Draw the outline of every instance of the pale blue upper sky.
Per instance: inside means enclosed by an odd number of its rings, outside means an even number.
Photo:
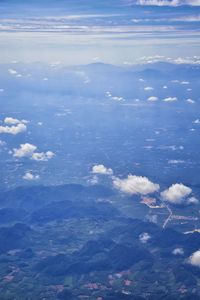
[[[179,62],[184,61],[200,61],[199,57],[193,58],[199,54],[200,16],[200,0],[138,0],[99,0],[94,1],[84,0],[61,0],[53,1],[49,0],[24,2],[19,0],[0,1],[0,62],[21,61],[34,61],[55,62],[60,61],[66,64],[83,64],[98,61],[115,64],[134,63],[143,60],[150,60],[159,59]]]

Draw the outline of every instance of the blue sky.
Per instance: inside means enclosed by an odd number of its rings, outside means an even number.
[[[84,0],[74,1],[67,0],[49,1],[26,1],[1,1],[0,6],[0,63],[15,61],[32,62],[39,61],[50,62],[61,61],[66,64],[84,64],[98,61],[115,64],[127,64],[136,63],[145,60],[157,59],[161,56],[162,60],[190,61],[199,60],[199,58],[193,58],[199,54],[200,15],[200,1],[196,0],[187,1],[169,0],[110,0],[92,1]]]

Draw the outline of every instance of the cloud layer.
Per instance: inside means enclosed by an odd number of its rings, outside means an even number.
[[[200,6],[200,0],[139,0],[136,2],[138,5],[147,6],[173,6],[173,7],[185,5],[196,6]]]

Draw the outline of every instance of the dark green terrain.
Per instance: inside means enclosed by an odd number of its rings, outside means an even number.
[[[200,269],[191,266],[188,262],[188,257],[200,248],[200,233],[186,234],[176,231],[171,228],[164,229],[156,224],[129,217],[121,210],[117,206],[114,200],[116,196],[114,190],[99,186],[70,185],[47,187],[40,186],[21,188],[1,192],[0,199],[1,206],[0,213],[1,218],[0,237],[0,299],[5,300],[52,299],[119,299],[200,299]],[[185,253],[176,255],[172,253],[175,248],[182,248]],[[145,232],[150,237],[145,241],[140,238]]]

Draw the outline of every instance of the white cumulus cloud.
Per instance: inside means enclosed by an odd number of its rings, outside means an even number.
[[[4,120],[5,125],[0,126],[0,133],[3,133],[15,135],[19,133],[24,132],[27,130],[27,126],[25,125],[29,122],[25,120],[20,120],[10,117],[6,117]]]
[[[189,261],[190,264],[197,267],[200,267],[200,250],[199,250],[195,252],[190,256]]]
[[[25,157],[31,157],[36,149],[37,149],[37,146],[27,143],[23,144],[22,143],[18,149],[16,148],[13,149],[13,156],[16,157],[20,157],[18,158]]]
[[[188,99],[185,101],[191,104],[194,104],[195,102],[195,101],[189,98],[190,99]]]
[[[4,120],[4,123],[12,125],[20,124],[21,123],[26,124],[30,122],[28,121],[23,119],[21,120],[14,118],[10,117],[6,117]]]
[[[167,189],[165,190],[161,193],[161,197],[164,198],[162,199],[169,202],[173,204],[192,204],[192,202],[195,203],[193,202],[198,201],[197,199],[194,201],[193,196],[192,199],[187,197],[192,193],[192,189],[186,186],[181,183],[177,183],[172,185]]]
[[[145,233],[140,234],[139,238],[140,242],[144,244],[148,242],[149,239],[150,241],[151,237],[147,232],[143,232]]]
[[[199,202],[199,200],[195,197],[191,197],[187,199],[187,204],[198,204]]]
[[[152,96],[148,98],[148,101],[153,102],[158,100],[158,97],[154,96]]]
[[[144,88],[145,91],[149,91],[154,90],[154,88],[149,86],[148,86]]]
[[[15,118],[10,117],[6,117],[4,120],[4,123],[13,125],[21,123],[21,121]]]
[[[9,68],[11,69],[8,69],[8,72],[12,75],[16,75],[17,73],[17,71],[13,69]]]
[[[25,124],[21,123],[19,124],[18,124],[15,126],[0,126],[0,133],[3,133],[15,135],[19,133],[25,132],[27,130],[27,126]]]
[[[30,172],[26,172],[24,176],[23,175],[23,179],[30,181],[35,180],[37,180],[41,177],[39,175],[35,175]]]
[[[131,195],[138,194],[146,195],[158,191],[160,187],[159,185],[152,182],[146,177],[138,176],[129,174],[127,178],[123,179],[117,178],[116,176],[113,180],[113,183],[114,187],[125,193],[127,193]]]
[[[48,151],[46,152],[34,152],[31,157],[32,160],[41,161],[47,161],[55,156],[55,155],[52,151]]]
[[[165,102],[173,102],[177,101],[177,97],[168,97],[162,100]]]
[[[93,166],[92,171],[92,173],[96,174],[111,175],[113,174],[113,170],[110,168],[105,167],[103,164],[101,164]]]
[[[18,149],[14,148],[13,151],[13,156],[16,157],[20,158],[24,157],[28,157],[33,160],[40,161],[47,161],[55,156],[55,155],[52,151],[42,152],[34,152],[37,150],[37,146],[33,145],[34,144],[24,143],[26,144],[21,144],[19,148]]]
[[[183,248],[175,248],[172,252],[173,255],[184,255],[184,251]]]

